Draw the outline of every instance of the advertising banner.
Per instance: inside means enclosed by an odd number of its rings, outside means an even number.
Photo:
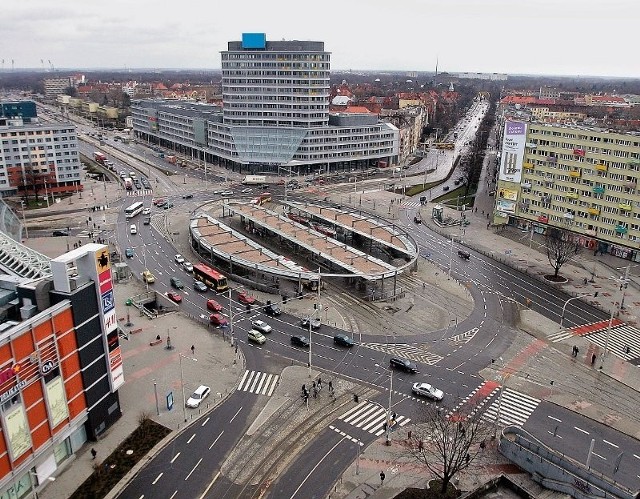
[[[523,159],[526,140],[526,123],[511,121],[507,121],[505,125],[500,168],[499,179],[505,181],[520,183],[521,179]]]
[[[58,377],[46,384],[46,397],[51,423],[51,428],[54,428],[67,419],[69,415],[67,403],[65,398],[63,382],[61,377]]]
[[[5,430],[8,447],[12,461],[14,461],[23,454],[30,449],[32,444],[30,436],[30,431],[24,408],[22,404],[16,404],[13,409],[5,413],[3,426]]]
[[[500,198],[515,201],[517,201],[517,196],[518,192],[516,190],[506,189],[500,189],[498,192],[499,199]]]
[[[507,201],[498,199],[497,201],[496,199],[496,206],[497,210],[501,212],[513,214],[515,213],[515,209],[516,203],[513,201]]]

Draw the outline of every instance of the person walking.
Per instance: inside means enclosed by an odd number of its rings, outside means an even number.
[[[381,485],[383,485],[385,479],[385,475],[384,471],[381,471],[380,473]]]
[[[593,366],[595,364],[597,357],[595,353],[593,353],[591,359],[591,365]]]
[[[192,344],[191,349],[192,355],[196,354],[195,353],[195,346],[193,345]]]
[[[96,452],[95,448],[92,448],[90,452],[91,452],[92,458],[92,460],[96,460],[95,459],[97,455],[97,450]]]

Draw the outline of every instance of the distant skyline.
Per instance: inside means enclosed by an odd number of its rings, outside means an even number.
[[[401,0],[394,2],[379,0],[325,0],[320,5],[288,0],[229,2],[212,2],[205,0],[166,3],[147,0],[111,0],[105,3],[94,0],[3,0],[3,25],[0,31],[0,59],[4,59],[3,68],[29,68],[128,69],[220,69],[220,51],[227,50],[227,41],[240,40],[242,32],[265,32],[268,40],[311,40],[325,42],[325,50],[332,53],[332,70],[434,71],[437,59],[439,72],[475,72],[544,75],[640,77],[635,36],[640,15],[640,1],[632,0]]]

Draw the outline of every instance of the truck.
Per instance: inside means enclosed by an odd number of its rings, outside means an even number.
[[[262,175],[246,175],[242,181],[243,186],[244,185],[260,185],[266,183],[266,176]]]
[[[105,162],[107,159],[106,155],[100,152],[97,152],[97,151],[93,153],[95,161],[101,164],[105,164]]]
[[[125,177],[124,180],[125,189],[128,190],[132,190],[133,188],[133,180],[129,177]]]

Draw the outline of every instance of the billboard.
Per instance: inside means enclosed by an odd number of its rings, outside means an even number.
[[[242,49],[266,49],[266,33],[242,33]]]
[[[506,189],[500,189],[498,194],[500,198],[516,201],[518,192],[516,190]]]
[[[500,180],[518,183],[521,182],[522,167],[526,140],[526,123],[513,121],[507,121],[505,125],[502,148],[501,161],[499,175]]]
[[[504,213],[514,214],[515,212],[516,203],[513,201],[508,201],[500,199],[499,199],[497,200],[496,201],[496,207],[497,211]]]

